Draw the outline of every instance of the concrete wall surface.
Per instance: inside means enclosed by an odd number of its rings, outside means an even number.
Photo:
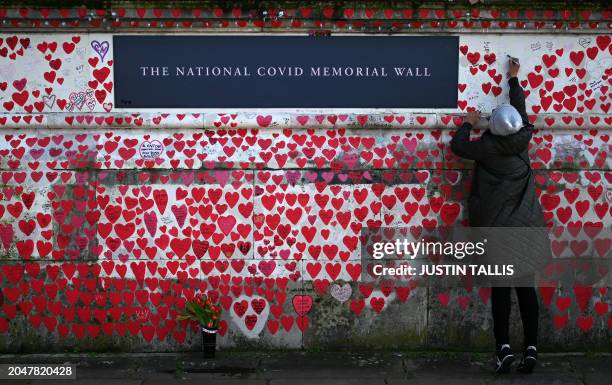
[[[465,224],[471,164],[456,157],[447,145],[466,111],[477,108],[486,112],[507,101],[507,53],[521,59],[520,81],[525,91],[528,113],[536,128],[529,152],[546,220],[554,231],[553,251],[556,256],[610,256],[611,238],[585,242],[598,236],[582,228],[609,229],[612,224],[612,179],[611,162],[612,40],[605,22],[592,30],[496,31],[446,31],[460,36],[458,100],[457,110],[143,110],[115,109],[112,35],[93,26],[43,33],[0,25],[0,304],[0,352],[86,350],[163,351],[199,349],[198,329],[175,315],[195,293],[206,292],[219,300],[224,310],[219,339],[221,347],[252,348],[348,347],[481,349],[491,347],[490,289],[476,287],[436,290],[411,282],[377,285],[361,281],[359,236],[363,227]],[[540,287],[542,346],[581,350],[612,348],[611,291],[607,286]],[[514,310],[512,331],[518,342],[521,331],[518,314]],[[19,20],[17,9],[8,9],[0,17]],[[522,13],[515,19],[534,23]],[[494,23],[507,17],[492,15]]]

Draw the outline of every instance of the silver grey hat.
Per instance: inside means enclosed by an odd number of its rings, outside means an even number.
[[[512,105],[506,104],[502,104],[493,110],[489,119],[489,128],[494,135],[506,136],[518,132],[523,125],[522,119],[519,112]]]

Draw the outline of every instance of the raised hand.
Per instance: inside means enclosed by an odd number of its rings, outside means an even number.
[[[473,126],[475,126],[478,122],[480,119],[481,115],[479,111],[470,111],[472,112],[468,112],[464,120],[464,122],[470,123]]]
[[[514,61],[511,59],[509,59],[509,70],[510,78],[515,77],[517,77],[520,67],[520,65],[519,63]]]

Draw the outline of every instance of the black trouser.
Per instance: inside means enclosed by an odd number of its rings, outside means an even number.
[[[531,345],[536,346],[537,342],[539,310],[537,294],[533,287],[515,287],[518,300],[523,327],[524,335],[524,348]],[[503,344],[509,344],[509,320],[511,308],[511,287],[493,287],[491,294],[492,311],[494,326],[494,333],[498,351]]]

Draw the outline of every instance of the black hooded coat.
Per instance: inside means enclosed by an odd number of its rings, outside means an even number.
[[[510,92],[510,104],[516,108],[522,117],[524,126],[516,133],[506,136],[497,136],[486,130],[479,140],[469,141],[471,123],[464,123],[455,134],[451,142],[451,149],[458,156],[475,161],[472,180],[471,192],[468,199],[468,215],[471,227],[513,227],[516,231],[495,232],[504,236],[497,236],[497,244],[489,244],[494,251],[493,256],[496,261],[513,262],[529,261],[530,266],[519,270],[538,270],[550,256],[550,247],[541,205],[536,194],[535,181],[528,157],[528,147],[534,126],[529,123],[525,108],[525,96],[517,78],[509,78]]]
[[[524,126],[517,133],[506,136],[496,136],[488,130],[476,141],[469,141],[471,124],[465,122],[455,134],[451,142],[451,149],[458,156],[475,161],[471,192],[468,203],[470,225],[481,227],[541,227],[545,226],[542,210],[536,195],[534,179],[528,156],[528,145],[532,137],[533,125],[529,123],[526,112],[523,90],[515,76],[509,80],[510,88],[510,104],[518,110],[522,118]]]

